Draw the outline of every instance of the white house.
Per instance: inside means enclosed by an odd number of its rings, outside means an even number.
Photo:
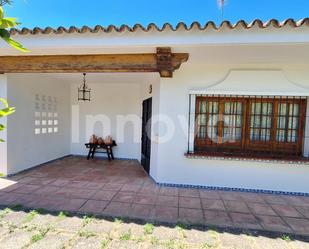
[[[281,22],[274,20],[265,23],[257,20],[249,24],[241,21],[234,25],[224,21],[219,27],[210,22],[203,26],[197,23],[187,26],[181,23],[174,27],[168,24],[160,28],[152,24],[147,27],[135,26],[82,28],[34,29],[11,30],[12,37],[32,51],[27,56],[0,43],[0,96],[6,98],[17,110],[15,114],[2,121],[8,128],[0,134],[8,142],[0,144],[0,173],[14,174],[49,161],[69,155],[87,155],[85,145],[92,133],[102,136],[112,135],[118,145],[114,150],[116,158],[141,160],[142,114],[151,116],[151,141],[144,137],[143,164],[150,167],[149,174],[157,183],[252,190],[284,191],[309,194],[309,123],[307,101],[309,94],[309,18],[300,21],[288,20]],[[91,101],[77,101],[77,89],[83,80],[83,72],[87,73],[86,81],[91,89]],[[151,102],[142,102],[150,98]]]

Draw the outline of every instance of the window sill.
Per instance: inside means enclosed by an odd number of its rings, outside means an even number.
[[[186,158],[191,159],[203,159],[216,160],[237,161],[261,162],[271,163],[290,164],[309,165],[309,158],[302,157],[292,158],[273,158],[265,156],[242,155],[225,155],[221,153],[222,154],[201,153],[196,153],[192,152],[190,153],[186,153],[184,154]]]

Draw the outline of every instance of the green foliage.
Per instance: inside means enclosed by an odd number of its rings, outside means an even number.
[[[282,237],[282,241],[283,240],[287,242],[291,241],[291,239],[289,235],[282,235],[281,239]]]
[[[35,217],[36,216],[40,213],[36,210],[32,210],[26,217],[24,222],[28,222],[32,221]]]
[[[131,230],[130,230],[126,232],[121,235],[119,239],[123,241],[127,241],[130,240],[132,235]]]
[[[154,225],[150,223],[147,223],[144,227],[144,233],[145,235],[149,235],[153,233],[154,229]]]
[[[20,43],[12,39],[10,33],[8,29],[14,28],[15,27],[19,25],[21,23],[18,23],[16,18],[9,17],[5,17],[4,11],[2,6],[6,3],[10,4],[12,2],[8,1],[1,1],[0,4],[0,38],[1,38],[11,46],[16,49],[22,52],[28,52],[30,51],[26,48]]]
[[[4,109],[0,109],[0,118],[5,117],[15,112],[15,107],[9,107],[8,103],[5,99],[1,98],[0,97],[0,102],[2,102],[5,107]],[[0,131],[4,130],[6,127],[4,125],[0,124]],[[0,142],[4,142],[4,140],[0,138]]]
[[[106,249],[108,246],[110,242],[110,239],[103,239],[101,242],[101,247],[102,249]]]
[[[47,229],[40,229],[39,232],[31,237],[31,242],[34,243],[35,243],[43,239],[49,230],[49,228],[45,228]]]
[[[68,215],[69,217],[69,213],[66,211],[61,211],[60,213],[59,211],[58,217],[62,219],[67,217]]]

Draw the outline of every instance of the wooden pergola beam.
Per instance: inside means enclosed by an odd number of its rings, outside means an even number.
[[[172,53],[170,48],[157,48],[157,53],[131,54],[122,54],[78,55],[54,55],[32,56],[0,56],[0,73],[72,73],[91,72],[95,73],[104,72],[112,73],[123,72],[159,72],[161,77],[172,77],[174,71],[180,67],[182,63],[187,61],[189,55],[186,53]]]

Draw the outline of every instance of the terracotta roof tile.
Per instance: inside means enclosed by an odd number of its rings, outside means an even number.
[[[86,26],[79,28],[72,26],[68,28],[63,27],[59,27],[55,29],[50,27],[43,28],[36,27],[32,29],[25,28],[19,29],[11,29],[10,31],[11,35],[19,34],[22,35],[33,34],[31,35],[40,34],[49,34],[78,33],[94,33],[103,32],[107,33],[114,32],[135,32],[139,30],[146,32],[154,30],[161,32],[167,30],[177,31],[183,29],[189,31],[193,29],[197,29],[202,31],[208,29],[219,30],[223,28],[227,28],[232,30],[238,28],[249,29],[253,27],[257,27],[263,29],[271,26],[275,28],[281,28],[287,26],[294,28],[305,26],[309,26],[309,18],[305,18],[298,21],[291,19],[287,19],[281,22],[277,21],[279,20],[272,19],[266,22],[262,22],[261,20],[257,19],[249,23],[248,23],[243,20],[241,20],[234,24],[228,21],[223,21],[220,25],[216,25],[214,22],[210,21],[203,25],[198,22],[194,22],[190,25],[181,22],[174,26],[169,23],[165,23],[160,29],[155,23],[151,23],[145,27],[140,24],[136,24],[132,27],[126,25],[122,25],[119,27],[112,25],[105,27],[98,25],[93,28]]]

